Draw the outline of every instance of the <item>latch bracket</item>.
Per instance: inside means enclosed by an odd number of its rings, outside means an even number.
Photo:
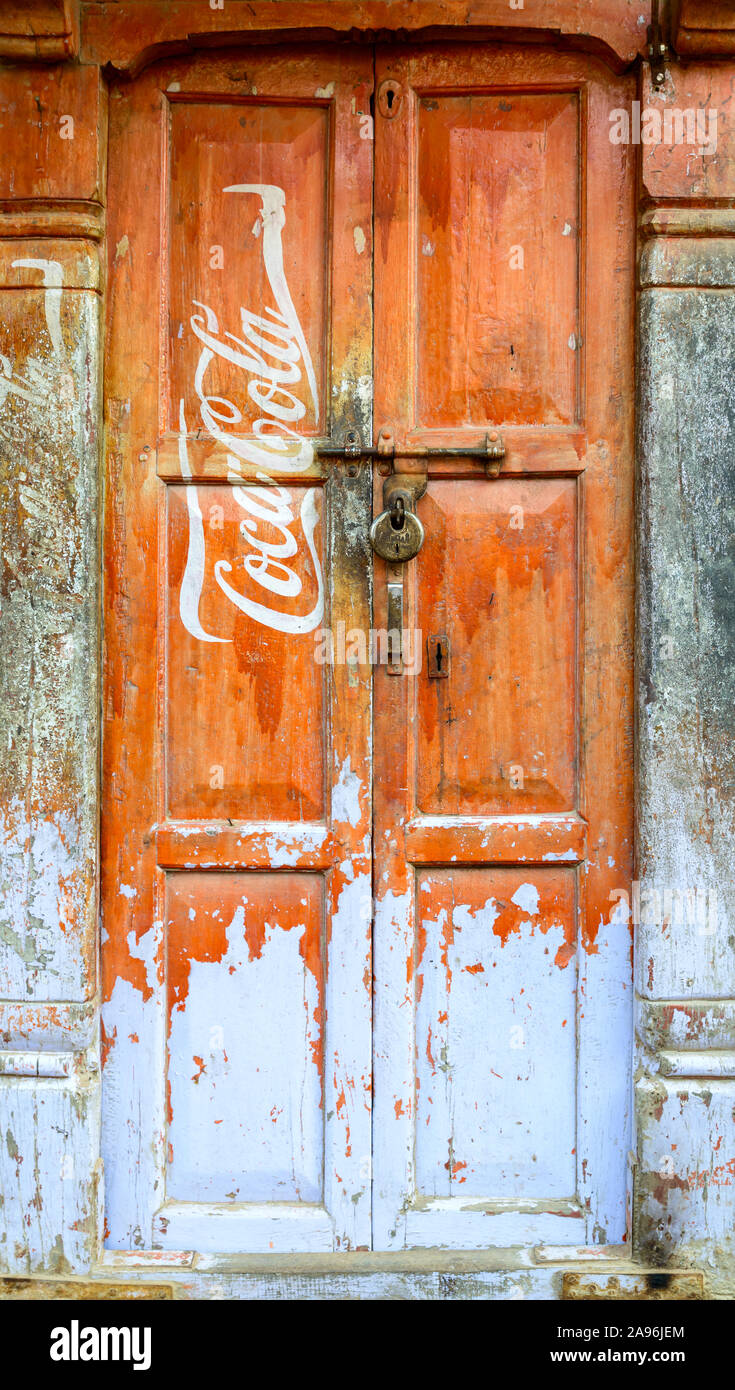
[[[414,460],[418,464],[425,464],[434,459],[466,459],[483,461],[487,478],[496,478],[499,474],[506,451],[502,435],[494,430],[487,433],[481,444],[464,447],[429,447],[421,446],[396,448],[393,432],[387,428],[380,429],[377,446],[363,445],[358,429],[352,427],[346,431],[342,445],[328,444],[318,444],[314,447],[317,455],[327,458],[340,458],[353,461],[359,458],[377,459],[382,464],[394,469],[396,460]],[[425,478],[425,469],[416,475]],[[411,476],[405,473],[401,477]]]
[[[652,86],[656,91],[664,85],[666,77],[665,67],[669,57],[669,50],[664,35],[661,19],[661,5],[660,0],[653,0],[652,7],[652,20],[647,31],[647,50],[650,66]]]

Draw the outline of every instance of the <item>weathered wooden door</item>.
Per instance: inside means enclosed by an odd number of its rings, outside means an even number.
[[[375,1088],[374,1225],[376,1245],[465,1247],[533,1243],[579,1244],[624,1238],[631,996],[628,922],[611,917],[632,869],[631,772],[631,171],[624,151],[608,142],[609,114],[628,94],[595,64],[554,54],[471,48],[383,52],[377,67],[375,222],[375,422],[405,448],[469,449],[500,428],[507,453],[497,479],[482,464],[439,454],[428,462],[428,488],[417,507],[427,535],[417,559],[400,573],[375,564],[375,608],[381,625],[388,583],[403,584],[404,625],[421,633],[426,663],[419,677],[402,679],[375,672]]]
[[[631,259],[627,151],[608,142],[608,114],[628,92],[594,59],[451,44],[442,49],[276,48],[167,61],[112,90],[110,111],[103,841],[104,1108],[107,1233],[111,1247],[271,1251],[616,1241],[624,1232],[630,990],[629,935],[614,906],[630,878]],[[384,476],[428,475],[418,511],[426,537],[416,558],[394,567],[372,557],[369,524],[383,506]],[[506,449],[499,476],[473,456],[490,431]],[[402,652],[379,635],[400,623]],[[349,435],[359,452],[336,452]]]
[[[226,1250],[321,1250],[370,1242],[371,991],[370,681],[367,667],[318,665],[314,636],[325,624],[369,627],[370,471],[322,468],[313,441],[332,429],[369,428],[372,146],[360,136],[369,112],[373,59],[364,52],[316,55],[303,49],[157,66],[111,99],[109,340],[104,900],[106,1003],[106,1184],[110,1243]]]

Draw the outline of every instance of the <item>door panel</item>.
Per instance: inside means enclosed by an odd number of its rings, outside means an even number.
[[[184,627],[179,599],[192,574],[188,497],[194,489],[172,484],[166,490],[167,509],[166,746],[166,792],[168,817],[179,819],[259,819],[293,823],[323,821],[326,814],[324,735],[327,698],[323,667],[308,659],[314,647],[312,635],[280,630],[255,619],[224,594],[217,577],[229,586],[237,574],[236,593],[262,607],[267,594],[255,584],[262,562],[257,552],[243,555],[243,530],[283,549],[284,537],[268,518],[269,502],[250,488],[244,498],[238,486],[209,486],[197,490],[204,540],[202,573],[198,580],[198,622],[205,633],[218,633],[219,642],[203,642],[193,621]],[[289,616],[313,624],[312,614],[323,608],[325,515],[321,493],[308,484],[289,484],[291,550],[298,545],[304,561],[297,576],[302,588],[289,602]],[[289,583],[273,565],[273,582]],[[310,538],[315,554],[310,555],[306,537]]]
[[[416,114],[417,314],[416,423],[425,429],[507,422],[537,424],[569,423],[577,417],[577,362],[567,343],[578,331],[578,272],[576,239],[579,162],[579,94],[574,91],[547,93],[511,90],[507,92],[458,94],[437,91],[419,97]],[[552,301],[545,300],[543,314],[532,312],[539,295],[549,293],[543,270],[553,256],[555,270]],[[523,291],[519,294],[519,271],[523,270]]]
[[[563,1199],[575,1190],[575,1112],[563,1100],[574,1093],[576,982],[576,889],[574,868],[558,866],[544,869],[510,867],[422,869],[417,876],[417,908],[420,924],[416,946],[416,1187],[427,1198],[482,1199],[491,1193],[498,1198]]]
[[[179,403],[183,398],[187,419],[198,420],[202,406],[194,385],[206,323],[189,328],[193,310],[213,280],[225,282],[219,294],[220,316],[235,333],[243,332],[251,349],[258,345],[254,333],[263,333],[276,345],[279,340],[279,325],[275,315],[267,261],[278,254],[278,242],[267,248],[268,226],[284,216],[283,241],[288,257],[288,277],[283,279],[309,353],[297,367],[306,375],[299,392],[295,369],[283,377],[304,413],[287,423],[297,426],[300,437],[316,434],[326,406],[328,266],[324,250],[327,246],[331,108],[329,103],[284,104],[255,99],[243,104],[189,100],[181,93],[169,95],[169,248],[168,365],[170,376],[167,429],[177,431]],[[242,418],[224,424],[242,431],[256,430],[256,423],[263,415],[261,391],[241,392],[242,363],[219,354],[207,370],[207,389],[235,406]],[[242,306],[250,313],[262,312],[271,327],[239,321]],[[276,400],[281,410],[294,414],[298,407],[284,395]],[[217,247],[227,248],[227,264],[217,273]],[[288,198],[283,184],[290,170],[293,197]],[[243,157],[245,149],[258,153],[252,161]],[[276,424],[271,420],[267,431],[273,435]]]
[[[387,624],[387,584],[402,594],[404,628],[419,630],[426,658],[419,674],[375,672],[375,786],[374,1239],[377,1247],[434,1246],[469,1248],[537,1241],[580,1244],[625,1239],[631,977],[628,923],[615,917],[618,886],[632,874],[631,760],[632,171],[625,148],[610,145],[608,111],[633,93],[593,60],[556,54],[450,46],[380,51],[376,74],[375,427],[394,439],[397,469],[426,475],[428,487],[417,508],[427,537],[415,560],[400,568],[375,561],[375,625]],[[420,452],[479,446],[486,431],[501,431],[506,450],[499,478],[470,458]],[[428,659],[438,638],[443,642],[441,670]]]
[[[321,1202],[324,1149],[322,1128],[324,963],[322,946],[323,884],[320,874],[226,873],[171,873],[167,880],[167,951],[170,1123],[166,1189],[168,1197],[183,1202]],[[197,1050],[202,1041],[224,1033],[223,1019],[238,1020],[226,1043],[203,1058]],[[274,1024],[277,1020],[278,1045],[274,1047]]]
[[[370,470],[325,469],[313,443],[355,428],[370,433],[371,143],[363,138],[372,84],[372,55],[279,51],[158,65],[111,96],[106,699],[104,799],[105,1144],[109,1244],[229,1250],[324,1250],[370,1243],[371,990],[370,985],[371,852],[370,678],[368,668],[319,665],[314,640],[322,626],[369,627]]]
[[[426,815],[474,816],[575,810],[576,796],[576,634],[573,620],[577,595],[575,485],[570,479],[512,480],[434,479],[420,508],[428,536],[418,561],[417,626],[427,635],[453,629],[449,679],[420,680],[417,689],[417,810]]]

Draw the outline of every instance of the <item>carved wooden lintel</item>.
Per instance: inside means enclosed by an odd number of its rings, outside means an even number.
[[[507,0],[494,4],[492,0],[470,6],[450,0],[426,4],[420,17],[413,5],[376,3],[372,0],[333,0],[328,4],[316,0],[296,6],[264,0],[254,4],[230,0],[227,24],[224,9],[202,9],[203,22],[192,32],[190,5],[152,2],[134,13],[130,5],[68,0],[6,0],[0,11],[0,58],[21,61],[56,62],[75,56],[79,50],[79,12],[83,18],[88,58],[133,72],[146,63],[158,45],[188,47],[203,41],[232,42],[245,33],[252,40],[258,33],[318,29],[336,34],[359,30],[406,31],[460,27],[467,38],[471,36],[468,25],[497,28],[502,19],[508,31],[533,29],[599,45],[622,66],[643,52],[643,35],[632,27],[622,5],[616,18],[614,5],[562,0],[552,4],[531,0],[509,11]],[[730,0],[671,0],[671,45],[678,55],[693,57],[735,56],[735,10]],[[239,20],[234,33],[230,24],[233,7]],[[540,10],[534,21],[534,5]]]
[[[77,6],[73,0],[7,0],[0,8],[0,57],[18,61],[57,62],[73,57],[78,51],[78,35]]]
[[[57,200],[52,203],[39,200],[0,201],[0,239],[19,238],[68,238],[101,241],[104,229],[104,216],[101,204],[90,201]]]
[[[481,39],[489,37],[520,42],[561,42],[599,54],[612,68],[623,70],[645,51],[647,2],[639,6],[605,0],[427,0],[419,5],[410,0],[263,0],[227,0],[213,8],[203,0],[150,0],[145,5],[129,0],[81,0],[81,60],[111,67],[132,76],[156,58],[206,47],[284,41],[362,38],[369,41],[394,36],[444,40],[448,38]]]
[[[690,57],[720,57],[735,56],[735,7],[730,0],[674,0],[672,19],[672,43],[677,54]]]

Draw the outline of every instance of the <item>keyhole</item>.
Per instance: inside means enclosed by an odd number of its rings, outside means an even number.
[[[378,92],[378,108],[383,118],[392,119],[397,116],[402,102],[402,89],[400,83],[393,79],[388,79],[380,85]]]
[[[450,643],[446,634],[430,634],[427,639],[428,675],[430,679],[448,679],[450,664]]]

